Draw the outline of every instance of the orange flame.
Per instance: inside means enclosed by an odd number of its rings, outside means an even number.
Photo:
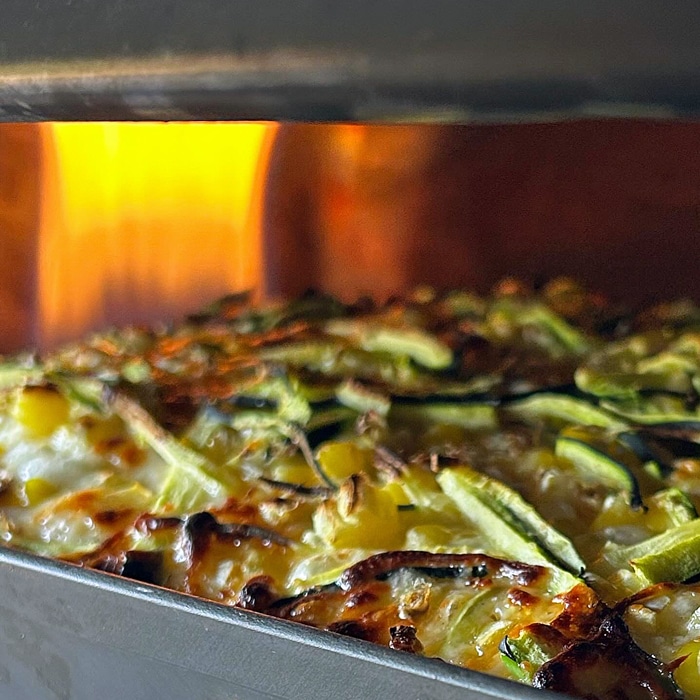
[[[41,125],[44,157],[38,267],[38,296],[39,344],[46,347],[83,333],[87,329],[114,323],[141,322],[176,317],[230,291],[261,286],[261,215],[265,175],[277,125],[264,123],[162,124],[115,123],[62,123]]]

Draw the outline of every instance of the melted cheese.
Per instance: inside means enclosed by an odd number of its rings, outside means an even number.
[[[463,308],[432,294],[424,300],[361,313],[321,299],[259,312],[225,301],[206,324],[184,326],[170,333],[113,332],[66,349],[32,367],[31,377],[4,391],[0,403],[0,537],[10,545],[133,576],[132,562],[148,562],[148,580],[224,603],[254,608],[505,677],[521,677],[503,650],[504,640],[547,630],[549,654],[595,638],[614,614],[599,598],[612,606],[644,586],[633,561],[615,559],[616,554],[697,517],[687,496],[665,497],[670,486],[694,496],[697,476],[687,463],[668,475],[617,441],[620,430],[661,419],[695,421],[694,409],[635,394],[637,386],[676,390],[676,353],[684,353],[684,372],[700,372],[700,360],[668,334],[660,345],[632,338],[607,347],[590,320],[601,309],[583,295],[580,318],[560,318],[545,299],[498,297]],[[686,647],[700,638],[700,600],[694,587],[677,586],[626,606],[625,617],[638,644],[665,663],[677,662]],[[543,391],[574,381],[574,370],[585,391],[547,416],[546,400],[535,415],[511,410],[519,392]],[[348,568],[388,556],[401,561],[406,552],[417,552],[427,565],[402,565],[343,588]],[[477,572],[456,564],[431,569],[432,556],[483,556],[494,557],[493,571]],[[583,466],[554,449],[561,430],[574,426],[581,437]],[[488,495],[438,474],[465,465],[489,484]],[[601,456],[598,442],[585,443],[588,427],[579,420],[588,413],[616,450]],[[647,508],[637,508],[624,484],[637,483]],[[568,564],[573,557],[589,570],[588,588]],[[513,568],[536,565],[538,574],[519,581]],[[519,669],[532,677],[538,665],[526,660]],[[603,477],[596,479],[596,460],[605,460]],[[678,681],[689,685],[687,666]]]

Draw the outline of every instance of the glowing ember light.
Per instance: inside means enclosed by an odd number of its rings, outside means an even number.
[[[153,321],[178,316],[230,291],[259,287],[261,276],[260,221],[264,178],[277,125],[260,123],[170,124],[110,123],[59,123],[41,125],[44,159],[38,255],[38,343],[45,347],[79,335],[87,329],[113,323]]]

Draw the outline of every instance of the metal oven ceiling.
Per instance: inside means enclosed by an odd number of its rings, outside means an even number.
[[[700,5],[694,0],[665,3],[654,0],[582,0],[576,3],[557,0],[349,0],[197,0],[4,0],[0,25],[0,121],[123,119],[262,119],[319,121],[360,120],[470,122],[549,119],[588,116],[633,116],[657,118],[695,118],[700,111]]]

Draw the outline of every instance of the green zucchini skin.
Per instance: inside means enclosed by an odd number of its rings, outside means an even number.
[[[515,491],[499,481],[467,467],[463,466],[445,470],[437,477],[441,487],[459,503],[467,493],[480,501],[520,536],[534,545],[554,564],[562,568],[575,576],[581,576],[587,566],[570,540],[544,520],[537,510]],[[464,511],[474,518],[475,512],[463,504]],[[481,523],[487,532],[490,526],[488,522]]]
[[[628,496],[631,507],[635,509],[641,508],[643,504],[639,483],[633,472],[627,465],[586,441],[571,437],[561,436],[556,439],[555,454],[570,461],[576,472],[582,479],[600,483],[611,489],[625,492]]]

